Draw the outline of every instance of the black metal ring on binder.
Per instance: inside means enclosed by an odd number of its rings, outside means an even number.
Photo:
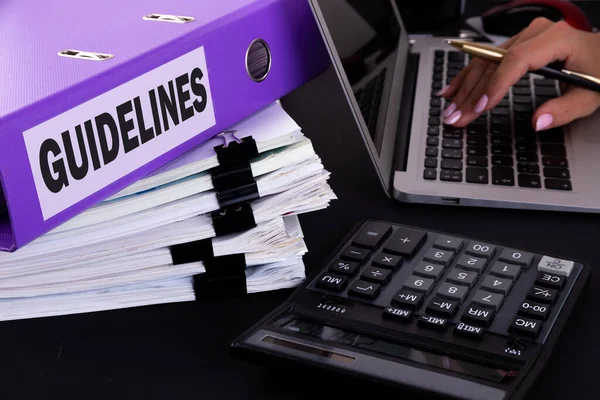
[[[231,134],[235,140],[214,147],[219,163],[221,166],[240,164],[248,161],[258,156],[259,154],[256,142],[251,136],[240,139],[235,137],[235,131],[227,131],[223,133]]]
[[[248,202],[237,204],[211,213],[213,227],[217,236],[219,236],[247,230],[256,227],[256,223],[251,206]]]
[[[244,254],[235,254],[231,255],[215,257],[204,262],[206,272],[202,274],[193,275],[194,285],[194,289],[196,300],[205,299],[209,299],[239,296],[247,294],[246,265]]]

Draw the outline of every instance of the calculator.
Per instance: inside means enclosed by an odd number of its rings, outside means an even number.
[[[591,274],[590,265],[547,253],[509,247],[465,237],[386,222],[369,220],[356,225],[319,270],[312,273],[286,301],[230,343],[234,356],[249,360],[263,360],[292,362],[395,385],[438,397],[450,398],[492,400],[523,398],[543,368]]]

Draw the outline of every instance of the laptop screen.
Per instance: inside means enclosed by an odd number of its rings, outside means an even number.
[[[381,113],[387,103],[385,96],[389,96],[389,89],[386,93],[384,86],[386,82],[382,77],[383,71],[388,74],[388,80],[394,69],[394,63],[401,33],[401,29],[390,0],[320,0],[319,5],[336,51],[339,57],[370,135],[379,155],[380,154],[383,140],[383,119]]]

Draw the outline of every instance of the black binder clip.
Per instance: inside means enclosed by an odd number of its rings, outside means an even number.
[[[194,289],[196,300],[205,299],[228,298],[247,294],[246,265],[244,253],[215,257],[204,262],[206,273],[193,276],[194,284]]]
[[[173,265],[177,265],[208,260],[214,258],[213,248],[211,238],[202,240],[174,245],[170,246],[170,249]]]
[[[229,130],[218,134],[217,136],[222,138],[225,141],[223,145],[214,146],[220,166],[227,166],[248,162],[259,155],[259,154],[256,142],[251,136],[240,139],[234,135],[238,132],[235,130]]]
[[[211,214],[213,227],[217,236],[219,236],[244,231],[256,227],[256,223],[250,203],[245,202],[221,209],[212,213]]]

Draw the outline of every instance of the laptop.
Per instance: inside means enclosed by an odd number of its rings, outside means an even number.
[[[535,107],[560,94],[558,82],[528,73],[519,81],[496,108],[482,115],[465,129],[444,125],[441,114],[449,102],[435,95],[470,61],[469,57],[446,44],[443,38],[423,37],[409,38],[395,0],[309,0],[331,58],[331,64],[336,73],[383,187],[389,196],[404,202],[561,211],[596,212],[600,209],[600,186],[597,172],[600,168],[600,112],[562,128],[536,133],[530,124]]]

